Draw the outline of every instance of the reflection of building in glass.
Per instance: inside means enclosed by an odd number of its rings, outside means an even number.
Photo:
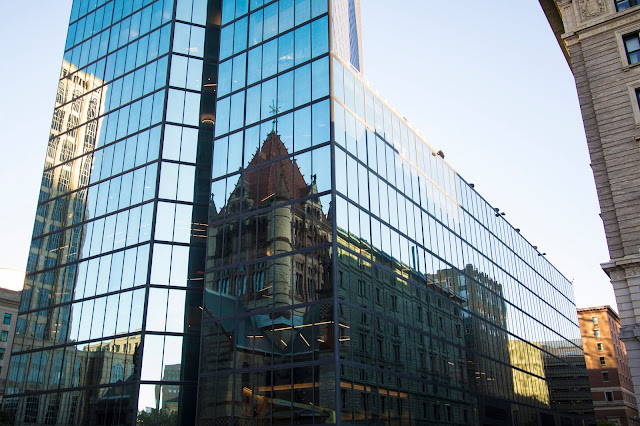
[[[97,76],[80,71],[72,64],[64,59],[56,99],[56,106],[49,139],[33,234],[35,238],[31,245],[28,260],[27,273],[43,269],[48,271],[37,275],[27,274],[20,310],[24,311],[69,301],[73,290],[75,270],[61,271],[50,270],[57,264],[74,261],[78,258],[85,236],[81,227],[75,227],[66,232],[56,232],[83,221],[86,211],[87,188],[93,163],[93,152],[96,147],[97,136],[101,129],[101,120],[95,119],[104,111],[104,96],[108,87]],[[61,311],[43,312],[39,315],[19,318],[16,330],[16,343],[22,345],[25,339],[35,338],[55,342],[64,341],[68,330],[68,306]],[[87,125],[78,128],[79,122]]]
[[[640,424],[637,407],[625,345],[619,338],[620,320],[616,312],[609,305],[589,308],[579,308],[578,312],[585,355],[586,364],[596,417],[601,420],[616,421],[623,426],[634,426]]]
[[[488,275],[480,271],[471,264],[467,264],[462,271],[451,269],[441,270],[435,278],[451,291],[460,292],[464,299],[463,308],[465,345],[468,350],[466,354],[467,360],[466,365],[470,388],[482,394],[477,403],[478,415],[481,423],[510,418],[511,407],[509,403],[504,401],[514,399],[513,376],[518,372],[512,369],[509,348],[510,343],[506,320],[507,307],[502,290],[502,286]]]
[[[179,402],[178,398],[180,389],[180,385],[162,385],[158,384],[155,389],[156,393],[156,400],[157,404],[155,408],[158,410],[164,410],[173,413],[178,411],[179,406]],[[171,382],[178,382],[180,379],[181,364],[177,364],[173,365],[168,365],[164,367],[163,380]]]
[[[204,317],[217,320],[204,327],[202,359],[207,366],[217,358],[220,366],[234,360],[240,366],[263,367],[268,365],[310,360],[333,347],[328,334],[333,318],[330,306],[324,304],[304,305],[331,296],[331,259],[327,245],[331,238],[330,218],[326,214],[330,201],[317,196],[317,184],[313,176],[304,176],[298,164],[311,161],[311,155],[291,157],[279,135],[271,131],[264,142],[248,161],[245,173],[225,180],[229,194],[226,203],[213,204],[210,213],[207,263],[211,266],[241,264],[234,268],[225,267],[207,275]],[[245,407],[236,417],[266,417],[291,409],[290,388],[284,387],[280,393],[278,384],[271,390],[271,382],[298,382],[294,410],[300,410],[300,416],[312,416],[316,410],[335,420],[335,412],[308,405],[313,401],[314,388],[322,382],[313,368],[290,372],[285,370],[273,377],[247,374],[234,384],[234,375],[206,382],[199,393],[203,421],[214,418],[231,418],[232,401]],[[298,252],[292,256],[283,256],[295,250],[303,250],[320,245],[316,250]],[[234,388],[233,401],[219,398]],[[267,310],[275,311],[270,314],[260,314]],[[226,318],[239,316],[236,320]]]
[[[514,392],[524,398],[531,398],[546,406],[550,405],[548,385],[545,382],[545,375],[543,357],[542,351],[529,343],[517,340],[511,340],[509,343],[509,353],[512,365],[518,369],[513,371],[513,380]]]
[[[550,373],[540,371],[540,352],[556,354],[536,343],[558,341],[581,352],[571,284],[465,182],[359,74],[362,62],[358,0],[205,1],[201,0],[110,1],[94,3],[75,0],[64,60],[71,65],[61,81],[71,88],[90,75],[97,87],[88,86],[56,108],[54,125],[59,143],[97,131],[91,148],[56,160],[45,172],[46,184],[72,165],[92,164],[87,179],[42,193],[38,212],[57,212],[57,200],[69,199],[59,214],[66,222],[36,222],[30,264],[20,314],[20,342],[12,359],[4,407],[14,415],[16,424],[356,424],[549,424],[548,419],[580,422],[588,410],[560,413],[544,397]],[[67,122],[74,103],[89,105],[98,97],[97,115]],[[586,374],[571,359],[555,354],[560,366],[575,376]]]
[[[547,420],[589,422],[589,409],[569,415],[555,411],[551,405],[539,342],[559,338],[569,341],[578,335],[570,284],[556,270],[439,157],[355,71],[359,66],[356,2],[339,1],[290,3],[282,1],[265,5],[223,2],[219,78],[203,326],[199,418],[207,424],[250,423],[380,423],[394,420],[406,424],[549,424]],[[577,377],[586,373],[566,360],[559,361]],[[329,26],[326,11],[336,16]],[[246,27],[249,37],[238,42]]]
[[[210,181],[220,10],[219,2],[171,0],[90,2],[74,0],[52,124],[14,346],[3,405],[17,424],[153,424],[160,422],[195,424],[197,362],[182,363],[197,356],[199,346],[207,212]],[[156,401],[156,386],[161,386],[161,404]]]
[[[595,423],[593,402],[590,393],[588,376],[584,374],[585,367],[585,358],[580,339],[570,341],[558,340],[538,343],[544,352],[544,367],[551,406],[558,412],[570,416],[574,416],[586,413],[591,422]]]

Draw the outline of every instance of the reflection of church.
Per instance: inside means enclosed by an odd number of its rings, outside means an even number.
[[[502,284],[469,264],[461,271],[451,268],[423,274],[341,227],[335,230],[337,252],[331,252],[332,214],[324,197],[318,197],[313,175],[308,180],[277,134],[272,131],[241,172],[226,178],[225,192],[223,206],[211,205],[209,221],[208,249],[202,342],[199,415],[205,425],[246,424],[292,424],[336,423],[336,403],[340,404],[341,421],[351,423],[386,424],[392,420],[404,424],[488,424],[492,425],[535,424],[542,418],[553,418],[540,350],[510,336]],[[214,199],[222,199],[221,193],[213,193]],[[335,290],[341,302],[333,300]],[[332,261],[338,266],[333,275]]]
[[[226,204],[219,209],[215,205],[210,209],[207,268],[219,268],[207,276],[205,295],[205,318],[221,319],[203,326],[202,366],[205,371],[230,368],[234,362],[236,368],[260,367],[275,364],[318,359],[318,353],[332,348],[332,310],[329,305],[309,304],[331,296],[331,259],[328,244],[331,238],[330,217],[325,216],[313,176],[306,180],[295,160],[291,158],[279,135],[272,131],[240,175],[228,179]],[[331,410],[325,410],[312,403],[320,380],[318,368],[288,370],[260,374],[244,374],[234,382],[234,375],[202,380],[200,407],[202,419],[227,418],[231,415],[232,401],[243,410],[234,412],[236,417],[270,418],[271,414],[286,411],[282,419],[290,423],[289,410],[296,410],[298,416],[332,416]],[[296,394],[292,402],[291,383],[296,383]]]
[[[332,297],[331,274],[332,253],[326,243],[331,241],[331,216],[324,213],[325,208],[318,197],[313,177],[307,181],[277,134],[272,131],[241,174],[228,179],[224,206],[213,206],[210,212],[207,267],[213,269],[206,281],[204,315],[209,321],[203,328],[201,364],[205,373],[221,373],[201,378],[200,415],[205,424],[227,424],[235,404],[234,417],[257,422],[290,423],[292,416],[302,422],[335,422],[335,392],[340,391],[342,421],[384,421],[400,419],[409,424],[417,419],[474,424],[474,401],[464,389],[470,381],[465,352],[465,319],[460,308],[466,303],[459,281],[445,272],[426,277],[343,229],[337,229],[338,242],[350,250],[338,249],[338,297],[362,305],[362,313],[340,304],[335,325],[333,304],[314,303]],[[339,372],[340,384],[336,386],[336,372],[332,365],[301,368],[278,368],[279,364],[295,362],[332,361],[336,355],[352,360],[366,368],[342,365]],[[398,375],[409,374],[422,382],[400,379]],[[247,371],[236,375],[223,373],[234,368]],[[425,285],[418,291],[408,281]],[[418,324],[423,332],[408,330]],[[386,265],[388,269],[376,267],[375,263]],[[368,259],[352,255],[351,250]]]
[[[268,258],[328,242],[331,236],[330,220],[324,215],[319,198],[314,196],[317,192],[313,178],[308,185],[295,161],[287,157],[288,153],[277,133],[270,133],[230,192],[226,205],[216,213],[215,207],[211,210],[209,239],[208,267],[251,262],[262,258],[263,262],[255,262],[249,266],[223,270],[208,278],[208,288],[221,294],[239,298],[248,310],[281,307],[311,301],[317,292],[321,292],[328,277],[328,251],[297,255],[290,259],[267,261]],[[301,311],[293,314],[298,317]]]

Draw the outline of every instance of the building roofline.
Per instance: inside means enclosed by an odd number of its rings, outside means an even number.
[[[612,316],[619,321],[619,316],[617,312],[609,305],[602,305],[602,306],[579,308],[577,310],[578,313],[585,312],[592,312],[608,310],[611,316]]]

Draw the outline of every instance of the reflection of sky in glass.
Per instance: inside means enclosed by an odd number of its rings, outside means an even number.
[[[111,399],[134,397],[142,366],[133,366],[134,352],[138,363],[146,361],[145,375],[154,366],[161,368],[156,380],[162,380],[162,369],[182,364],[183,335],[161,337],[162,344],[151,344],[148,356],[142,356],[140,336],[145,319],[156,333],[184,333],[188,325],[185,310],[188,300],[185,288],[202,284],[195,265],[189,270],[190,259],[204,256],[204,226],[206,211],[194,207],[196,172],[200,118],[200,93],[203,88],[205,23],[208,5],[204,0],[178,0],[175,13],[179,20],[172,40],[174,51],[169,53],[174,1],[159,0],[152,2],[74,2],[48,147],[29,263],[30,278],[20,308],[33,313],[19,315],[15,349],[45,349],[16,356],[28,364],[17,363],[9,393],[48,391],[49,382],[37,376],[54,370],[52,386],[70,387],[112,384],[96,393],[97,416]],[[149,273],[155,285],[181,288],[155,290],[150,295],[158,309],[145,309]],[[78,407],[68,394],[60,394],[60,412],[71,413]],[[182,377],[171,368],[173,380],[195,381],[195,377]],[[85,413],[76,412],[76,422],[90,422]],[[24,371],[31,359],[43,368]],[[171,126],[159,126],[165,112]],[[156,227],[151,223],[156,214],[163,221]],[[152,238],[163,243],[153,247],[148,243]],[[166,200],[160,204],[155,198],[157,192]],[[169,387],[166,395],[176,394],[176,388]],[[107,423],[121,423],[116,419],[102,419]],[[166,92],[167,76],[173,88]],[[45,397],[41,411],[46,412]],[[167,95],[171,105],[164,105]],[[67,342],[74,346],[61,348]]]
[[[524,318],[521,311],[508,316],[510,330],[530,341],[539,342],[560,338],[538,322],[536,318],[555,318],[562,336],[573,341],[579,334],[576,324],[575,307],[570,283],[562,276],[491,207],[472,190],[440,156],[425,143],[423,137],[406,124],[406,119],[399,113],[359,74],[334,59],[334,94],[339,102],[334,103],[337,143],[375,169],[376,157],[380,176],[397,185],[405,184],[406,191],[413,191],[413,200],[423,198],[423,208],[427,208],[440,221],[481,251],[485,241],[490,241],[493,260],[500,268],[485,268],[481,262],[477,267],[503,284],[505,299],[519,307],[521,300],[528,300],[526,307],[532,316]],[[363,182],[363,173],[355,173],[355,161],[348,157],[346,167],[349,177],[337,180],[338,190],[365,208],[365,200],[359,202],[357,187],[352,191],[347,182]],[[411,219],[407,223],[397,222],[402,219],[392,209],[389,217],[380,209],[381,217],[395,227],[415,236],[416,230]],[[400,194],[385,186],[370,192],[372,199],[380,193],[379,200],[390,199],[390,206],[398,203]],[[378,149],[372,148],[373,134],[369,132],[366,145],[363,132],[356,132],[354,122],[375,126]],[[463,270],[462,258],[453,252],[438,253],[448,262]],[[409,263],[409,256],[398,246],[395,251],[403,262]],[[341,151],[337,151],[337,165],[344,164]],[[437,226],[437,232],[451,234],[447,229]],[[365,90],[354,90],[354,80]],[[404,180],[401,171],[403,163],[410,170],[404,170]],[[549,305],[550,301],[558,301],[554,306]],[[369,156],[365,156],[365,149],[369,150]],[[338,166],[337,174],[343,174]],[[442,247],[448,251],[448,243]],[[383,139],[392,145],[385,145]],[[475,228],[479,231],[467,232]]]
[[[203,310],[214,318],[237,297],[243,321],[221,321],[223,331],[238,333],[236,349],[249,352],[258,350],[283,359],[315,353],[328,356],[329,330],[339,331],[340,353],[360,338],[347,329],[358,324],[357,309],[334,324],[329,304],[315,303],[333,293],[330,283],[331,208],[337,213],[339,243],[358,253],[339,250],[339,262],[376,255],[388,262],[400,277],[427,282],[440,296],[450,298],[491,325],[487,327],[504,345],[497,357],[541,378],[542,351],[515,338],[523,338],[551,354],[568,355],[576,335],[576,325],[554,312],[557,306],[568,318],[573,307],[568,283],[436,154],[393,107],[343,61],[330,56],[325,1],[282,0],[254,13],[257,2],[239,1],[224,1],[223,20],[222,38],[216,137],[213,148],[212,221],[221,230],[231,222],[238,199],[264,209],[259,214],[246,207],[241,213],[258,228],[280,227],[276,243],[255,235],[255,248],[214,264],[218,279],[209,281]],[[89,135],[91,155],[71,160],[69,139],[49,148],[57,159],[47,165],[43,182],[77,196],[71,232],[54,237],[43,221],[35,227],[33,243],[54,256],[30,259],[31,272],[56,265],[65,277],[65,297],[48,291],[54,275],[46,271],[25,290],[25,309],[45,308],[50,296],[65,304],[71,319],[50,332],[53,341],[81,342],[65,379],[80,387],[87,357],[100,357],[100,348],[120,346],[117,334],[140,332],[145,321],[144,351],[139,371],[132,370],[131,360],[115,360],[103,370],[105,384],[128,379],[157,381],[179,379],[186,337],[164,334],[185,332],[186,289],[203,276],[189,276],[190,240],[213,230],[205,220],[194,223],[193,187],[199,177],[197,167],[200,92],[207,63],[203,61],[205,29],[185,22],[204,24],[206,0],[178,1],[173,48],[169,53],[171,2],[155,2],[109,29],[107,20],[83,28],[89,17],[75,2],[65,58],[95,77],[97,99],[76,97],[74,86],[59,87],[60,98],[69,93],[75,98],[57,109],[51,129],[81,140]],[[352,1],[333,1],[349,24],[334,29],[333,48],[357,67],[360,63],[354,37]],[[137,409],[170,408],[179,386],[141,385]],[[20,338],[39,343],[47,333],[40,312],[23,316]],[[524,384],[516,373],[510,378],[516,393],[548,403],[540,382]],[[36,352],[28,361],[35,365],[60,364],[55,353]],[[273,183],[244,198],[238,195],[266,175]],[[263,152],[266,140],[278,138],[283,148],[275,157]],[[332,162],[336,164],[338,195],[333,206],[330,195]],[[64,216],[60,201],[53,200],[39,212]],[[67,176],[58,162],[75,161],[79,176]],[[335,116],[337,147],[329,147],[331,107]],[[559,335],[527,315],[554,319]],[[309,234],[292,227],[305,214],[309,214]],[[289,167],[302,177],[297,182],[277,177]],[[235,282],[220,271],[225,262],[241,280]],[[45,384],[35,368],[25,376],[34,384]],[[307,389],[313,374],[303,373],[299,388]],[[275,313],[250,315],[255,307],[279,310]],[[292,212],[289,221],[276,222],[287,208]],[[286,257],[285,253],[314,246],[313,250]],[[330,64],[333,70],[334,98],[330,98]],[[36,336],[26,337],[27,324],[35,326]],[[129,290],[145,284],[175,288],[151,288],[145,289]],[[71,112],[87,107],[86,119]],[[290,272],[291,282],[277,276],[280,271]],[[169,125],[159,126],[165,110]],[[66,270],[64,264],[78,260],[78,264]],[[266,395],[265,385],[252,388]],[[58,194],[42,194],[41,202]],[[465,325],[456,317],[449,325]],[[312,403],[304,395],[304,411]],[[238,220],[240,229],[254,229]],[[296,302],[310,305],[289,309]],[[245,77],[253,86],[245,91]],[[494,306],[480,306],[489,299]]]

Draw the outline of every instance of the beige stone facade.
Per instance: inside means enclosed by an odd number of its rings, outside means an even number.
[[[21,292],[0,287],[0,378],[0,402],[3,395],[6,381],[9,362],[13,343]]]
[[[611,278],[620,312],[621,329],[620,336],[626,345],[636,395],[640,395],[640,114],[636,89],[640,88],[640,63],[629,64],[623,40],[624,36],[640,32],[640,7],[621,4],[617,12],[615,0],[539,0],[575,77],[588,145],[610,256],[610,260],[601,266]]]

